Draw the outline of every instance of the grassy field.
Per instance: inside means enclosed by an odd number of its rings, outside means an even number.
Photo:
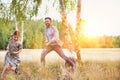
[[[9,72],[8,72],[5,80],[120,80],[120,63],[119,61],[113,62],[87,62],[89,61],[79,63],[78,65],[77,63],[77,68],[74,73],[68,72],[64,67],[63,62],[59,61],[59,62],[57,61],[55,62],[49,62],[46,66],[46,67],[41,69],[39,63],[35,62],[22,62],[20,66],[19,67],[20,73],[22,74],[16,75],[12,74]],[[0,63],[0,72],[2,69],[2,63]]]
[[[7,74],[5,80],[120,80],[120,49],[81,49],[81,55],[82,61],[79,63],[77,63],[77,67],[74,73],[68,72],[64,67],[64,61],[54,52],[52,52],[46,56],[46,59],[47,63],[45,68],[41,68],[40,66],[41,66],[39,59],[40,61],[40,56],[41,50],[37,49],[35,50],[31,49],[33,50],[25,49],[27,50],[22,50],[24,51],[20,54],[21,58],[21,63],[19,67],[20,74],[16,75],[10,72],[5,73]],[[0,74],[3,68],[3,62],[4,56],[6,52],[7,51],[1,51],[0,54]],[[65,51],[66,53],[68,52],[66,51]]]
[[[120,48],[82,48],[80,49],[81,53],[81,57],[82,61],[116,61],[120,60]],[[21,53],[20,52],[20,57],[23,62],[23,60],[30,61],[34,61],[36,62],[40,60],[40,56],[42,49],[23,49]],[[58,55],[59,54],[55,54],[57,53],[53,51],[49,53],[46,57],[47,60],[50,61],[52,57],[52,60],[60,60],[58,59],[62,60],[61,59]],[[7,51],[0,51],[0,62],[3,62],[4,61],[4,57]],[[68,50],[64,49],[63,50],[65,54],[66,55],[70,54],[69,53]]]

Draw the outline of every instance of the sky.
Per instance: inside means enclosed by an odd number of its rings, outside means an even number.
[[[107,35],[112,36],[110,35],[115,36],[120,35],[120,30],[119,32],[120,28],[120,0],[82,0],[82,1],[81,18],[86,21],[87,21],[88,24],[86,28],[87,28],[87,30],[88,34],[93,35]],[[45,18],[43,17],[48,16],[52,17],[52,18],[60,21],[61,20],[60,15],[58,12],[58,10],[57,12],[54,6],[53,8],[51,2],[46,2],[48,1],[44,0],[42,5],[41,6],[39,10],[38,18]],[[76,14],[75,12],[77,11],[73,10],[75,11],[70,12],[67,17],[68,17],[68,21],[70,22],[72,26],[75,26],[76,18]],[[49,11],[48,11],[49,13],[45,15],[44,13],[43,13],[45,9],[45,8],[44,4],[45,5],[46,3],[48,7],[49,5]]]
[[[120,28],[120,0],[82,0],[82,1],[81,18],[87,22],[88,24],[86,28],[86,29],[88,33],[88,34],[93,35],[110,35],[115,36],[120,35],[120,30],[119,32]],[[48,0],[43,0],[42,4],[39,8],[38,15],[35,17],[33,18],[37,19],[46,18],[44,17],[49,16],[56,20],[61,21],[60,14],[59,15],[58,10],[56,10],[56,6],[54,7],[52,7],[52,4],[51,4],[53,0],[50,0],[50,2],[46,1]],[[70,12],[67,17],[68,17],[68,20],[74,28],[75,25],[76,19],[76,12],[75,10],[71,12]],[[46,6],[48,6],[48,13],[46,14],[45,15]],[[0,0],[3,2],[7,2],[12,0]]]
[[[98,32],[99,33],[97,34],[102,33],[102,35],[120,35],[120,30],[119,32],[120,28],[120,0],[82,0],[82,12],[81,10],[82,14],[81,15],[84,20],[88,21],[89,25],[94,26],[92,27],[96,27],[96,28]]]
[[[112,36],[120,35],[120,30],[119,32],[120,28],[120,0],[82,0],[82,5],[81,16],[83,20],[87,21],[88,25],[87,27],[88,33],[88,34],[95,35],[114,35]],[[60,20],[60,16],[54,8],[49,7],[50,9],[50,13],[47,15],[45,16],[51,16],[52,18]],[[76,16],[76,14],[74,10],[73,13],[72,11],[69,15],[68,13],[68,21],[74,26],[75,26]],[[49,6],[51,6],[50,4]],[[72,24],[73,23],[75,24]]]

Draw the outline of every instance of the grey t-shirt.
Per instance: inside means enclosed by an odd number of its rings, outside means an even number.
[[[57,42],[59,39],[59,33],[56,27],[52,26],[48,28],[47,27],[45,32],[46,34],[46,42],[52,41],[51,45],[53,45],[57,44]]]

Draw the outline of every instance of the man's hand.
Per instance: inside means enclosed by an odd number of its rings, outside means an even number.
[[[48,42],[45,44],[46,46],[50,45],[50,42]]]

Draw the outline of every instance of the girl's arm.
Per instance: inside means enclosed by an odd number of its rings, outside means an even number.
[[[22,50],[22,44],[20,44],[19,43],[18,48],[20,50],[13,52],[13,54],[17,54],[21,52]]]
[[[21,52],[22,50],[22,48],[17,51],[11,53],[16,54],[17,54]]]
[[[6,48],[6,50],[9,50],[9,43],[10,43],[12,39],[12,35],[9,39],[8,44]]]
[[[9,43],[6,48],[6,50],[9,50]]]
[[[18,50],[17,53],[20,53],[22,50],[22,48]]]

